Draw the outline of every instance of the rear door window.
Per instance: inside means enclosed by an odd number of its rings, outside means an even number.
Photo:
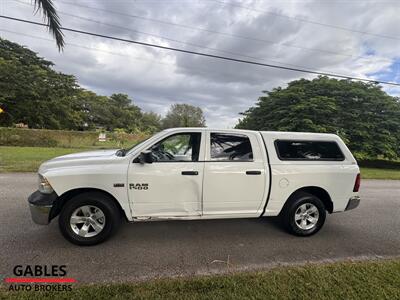
[[[216,161],[253,161],[253,154],[251,144],[248,136],[240,134],[231,134],[215,133],[211,133],[210,140],[211,160]]]
[[[335,141],[315,141],[293,140],[276,140],[275,145],[278,156],[280,160],[306,160],[329,161],[340,161],[344,160],[344,156],[338,145]]]

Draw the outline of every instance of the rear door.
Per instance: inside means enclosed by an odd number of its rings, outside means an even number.
[[[204,169],[203,192],[203,215],[229,215],[233,217],[241,215],[246,215],[253,216],[259,214],[262,205],[266,197],[265,193],[269,180],[267,171],[267,159],[264,152],[259,148],[262,146],[261,136],[255,132],[233,133],[227,132],[209,131],[206,135],[206,159]]]

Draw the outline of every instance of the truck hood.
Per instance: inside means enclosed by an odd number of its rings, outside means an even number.
[[[87,165],[94,164],[101,164],[113,161],[117,157],[115,154],[118,149],[113,149],[111,150],[103,150],[89,151],[77,153],[70,154],[56,157],[43,163],[40,167],[38,172],[42,174],[50,169],[57,168]]]

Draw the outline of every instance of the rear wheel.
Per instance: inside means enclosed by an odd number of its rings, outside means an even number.
[[[82,245],[94,245],[102,242],[109,238],[117,229],[121,219],[119,209],[111,198],[99,192],[89,192],[87,193],[79,194],[68,201],[63,207],[59,217],[59,225],[61,232],[66,239],[75,244]]]
[[[286,203],[281,215],[283,223],[288,231],[293,234],[299,236],[309,236],[318,232],[322,227],[325,221],[326,215],[325,207],[322,201],[317,197],[311,194],[303,192],[299,192],[292,196],[287,205]]]

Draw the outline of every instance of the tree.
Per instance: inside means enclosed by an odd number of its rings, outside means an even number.
[[[145,131],[151,133],[158,131],[161,127],[160,116],[152,113],[143,113],[126,94],[114,94],[109,97],[100,95],[82,88],[78,84],[75,77],[57,72],[52,69],[53,63],[37,56],[34,52],[17,44],[0,38],[0,107],[3,111],[0,115],[0,126],[8,126],[22,122],[34,128],[80,130],[95,129],[99,127],[112,131],[118,128],[128,132]]]
[[[182,127],[205,127],[205,118],[202,109],[188,104],[173,104],[165,117],[162,121],[163,128]]]
[[[313,80],[302,79],[290,82],[287,88],[280,87],[264,92],[265,96],[260,97],[256,105],[243,113],[244,118],[240,120],[235,128],[262,130],[295,131],[334,133],[342,137],[358,159],[373,159],[377,158],[400,159],[399,149],[400,145],[400,105],[399,98],[393,97],[384,92],[381,87],[375,84],[333,79],[326,77],[319,77]]]
[[[68,115],[74,104],[74,96],[79,91],[79,87],[74,76],[58,73],[51,69],[52,63],[39,57],[33,52],[12,42],[6,40],[0,39],[0,105],[5,112],[0,115],[0,124],[7,125],[20,122],[28,123],[31,127],[38,128],[48,128],[59,129],[65,127],[73,127],[69,122]]]
[[[141,128],[140,126],[141,131],[147,132],[151,134],[155,133],[161,129],[161,117],[160,115],[153,112],[145,112],[142,114],[141,123]]]
[[[108,106],[112,116],[108,123],[110,128],[125,128],[130,132],[134,132],[139,130],[142,114],[141,109],[135,105],[128,95],[124,94],[112,94],[109,99],[109,104]]]
[[[113,105],[114,106],[120,109],[129,109],[130,105],[131,105],[132,101],[127,94],[123,94],[119,93],[117,94],[112,94],[110,97],[110,101]]]
[[[60,52],[62,50],[65,44],[64,40],[64,36],[61,29],[61,25],[59,17],[55,8],[53,4],[52,0],[35,0],[35,6],[36,14],[41,9],[44,19],[48,21],[47,22],[49,29],[56,41],[57,46]]]
[[[84,124],[86,123],[88,129],[93,129],[97,127],[103,128],[109,131],[113,131],[116,129],[122,129],[128,132],[133,132],[140,131],[142,119],[142,113],[140,108],[134,104],[132,100],[125,94],[113,94],[109,97],[104,96],[100,96],[90,91],[81,90],[78,101],[79,105],[76,109],[76,111],[83,113]]]

